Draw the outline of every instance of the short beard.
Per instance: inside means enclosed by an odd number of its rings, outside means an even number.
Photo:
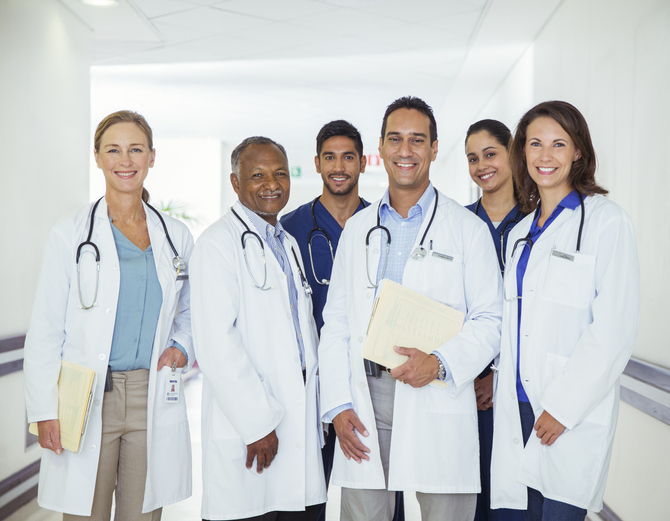
[[[358,182],[358,179],[357,181],[353,183],[343,192],[339,192],[333,191],[327,182],[324,182],[324,185],[329,192],[333,195],[337,197],[340,196],[342,197],[347,195],[353,191],[357,186]]]

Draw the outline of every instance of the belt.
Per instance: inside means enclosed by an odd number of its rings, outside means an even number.
[[[365,372],[367,376],[371,376],[376,378],[380,378],[383,372],[385,371],[390,373],[390,369],[384,366],[371,361],[366,359],[364,359]]]

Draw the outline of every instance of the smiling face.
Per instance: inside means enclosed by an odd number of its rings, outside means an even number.
[[[277,215],[287,204],[290,193],[290,180],[287,160],[278,147],[272,144],[251,144],[244,149],[239,158],[239,179],[236,173],[231,174],[231,182],[241,204],[260,216],[272,225],[276,225]]]
[[[155,151],[149,148],[147,137],[137,124],[128,122],[122,122],[110,126],[101,137],[99,149],[95,153],[96,164],[104,173],[106,181],[107,192],[130,193],[142,192],[143,184],[149,169],[154,166]]]
[[[322,147],[320,155],[315,157],[315,164],[317,172],[321,174],[326,189],[333,195],[348,195],[357,185],[360,174],[365,171],[366,161],[365,157],[360,158],[353,140],[345,136],[334,136],[324,141]]]
[[[468,136],[466,148],[469,170],[472,180],[485,192],[492,193],[512,183],[512,174],[508,162],[508,153],[506,147],[500,144],[489,132],[482,131]]]
[[[569,176],[573,162],[580,158],[580,153],[567,132],[553,118],[544,116],[533,120],[528,126],[526,133],[526,141],[524,149],[528,171],[533,181],[537,184],[541,200],[550,195],[559,201],[573,189],[569,180]]]
[[[423,192],[429,186],[429,171],[431,162],[435,160],[438,149],[438,141],[430,142],[430,120],[425,114],[413,109],[402,108],[391,113],[387,119],[385,135],[380,138],[379,151],[389,177],[389,190],[406,190]]]

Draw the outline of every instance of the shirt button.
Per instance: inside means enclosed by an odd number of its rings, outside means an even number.
[[[100,354],[99,357],[100,360],[105,360],[106,356],[105,354]]]
[[[519,444],[520,440],[518,438],[514,438],[513,441],[514,444]]]
[[[143,276],[142,275],[141,280],[145,280],[145,277]]]
[[[402,254],[401,250],[400,252],[399,250],[397,253],[398,256],[401,256]]]
[[[299,338],[303,339],[301,338],[303,338],[302,334],[299,334]]]
[[[406,222],[402,222],[401,225],[401,226],[405,226],[406,224]]]

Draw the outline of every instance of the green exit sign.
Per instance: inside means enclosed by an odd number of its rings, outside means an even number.
[[[291,167],[290,168],[290,176],[293,177],[301,177],[301,167],[299,166],[293,166]]]

